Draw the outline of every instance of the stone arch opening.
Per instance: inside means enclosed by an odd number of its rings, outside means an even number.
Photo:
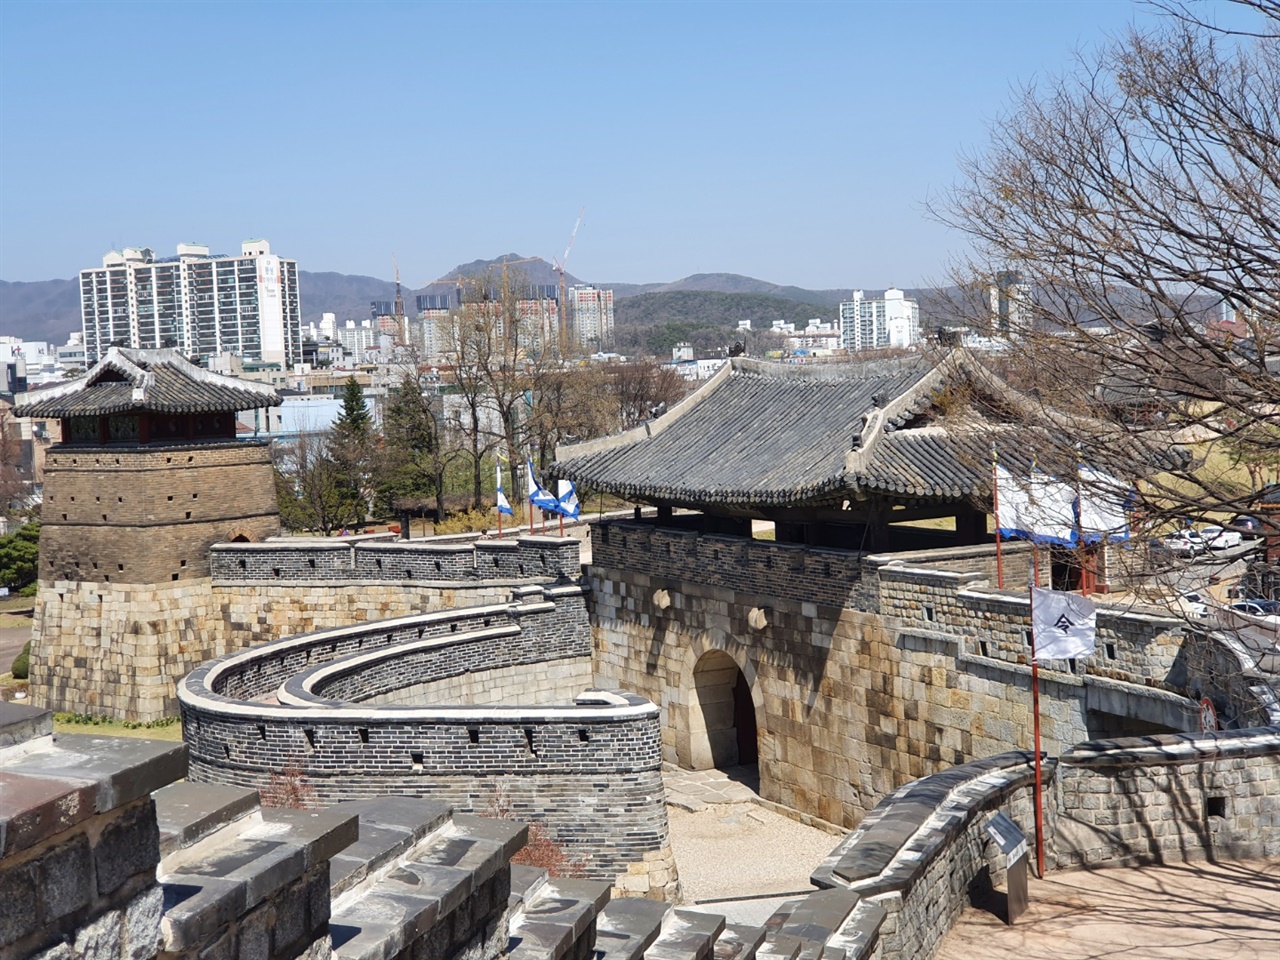
[[[750,684],[733,658],[723,650],[709,650],[697,660],[692,673],[692,693],[689,714],[690,765],[695,769],[723,768],[758,763],[758,736],[755,711]]]

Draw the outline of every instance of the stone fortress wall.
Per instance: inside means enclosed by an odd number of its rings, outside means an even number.
[[[584,691],[571,682],[590,678],[590,630],[581,586],[524,585],[509,602],[417,614],[279,639],[205,664],[183,680],[179,694],[193,780],[263,789],[285,769],[325,803],[391,794],[429,797],[470,813],[503,812],[543,823],[571,860],[581,862],[587,875],[612,881],[641,869],[668,898],[676,888],[666,821],[657,708],[637,695]],[[457,705],[460,682],[483,688],[496,686],[515,700],[516,705]],[[540,689],[520,679],[525,673],[549,679]],[[546,703],[558,693],[560,705]]]
[[[260,540],[280,532],[268,448],[264,441],[57,449],[47,457],[38,582],[31,662],[32,689],[43,705],[55,710],[97,713],[138,720],[154,720],[174,713],[173,685],[182,674],[223,651],[210,590],[210,544],[239,537]]]
[[[36,703],[53,710],[102,714],[138,721],[158,720],[177,713],[176,684],[186,674],[208,660],[285,635],[440,609],[506,601],[521,584],[548,583],[579,575],[578,541],[547,537],[522,537],[518,540],[399,541],[383,536],[338,539],[275,539],[260,543],[217,543],[202,553],[204,576],[151,584],[41,579],[33,637],[32,688]]]
[[[893,789],[941,769],[1024,747],[1030,728],[1030,670],[1024,655],[1029,608],[1015,573],[1028,567],[1018,549],[1005,551],[1008,594],[991,589],[991,550],[960,549],[871,555],[671,530],[640,521],[599,524],[593,531],[593,559],[586,578],[591,590],[597,684],[638,692],[661,706],[664,759],[690,767],[718,763],[706,720],[722,693],[700,688],[699,662],[714,650],[727,656],[749,685],[758,738],[762,792],[766,798],[832,823],[851,827]],[[1184,623],[1135,611],[1103,609],[1099,617],[1099,655],[1089,661],[1048,663],[1041,667],[1044,749],[1055,754],[1080,741],[1132,732],[1198,729],[1199,713],[1192,695],[1210,694],[1229,712],[1229,692],[1218,688],[1220,675],[1194,675],[1195,664],[1182,651]]]

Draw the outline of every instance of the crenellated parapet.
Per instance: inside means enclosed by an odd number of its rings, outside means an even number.
[[[179,696],[193,780],[263,789],[287,770],[323,803],[359,799],[389,793],[430,798],[476,814],[512,810],[545,824],[572,860],[581,860],[589,876],[612,880],[631,866],[670,856],[661,775],[661,737],[657,707],[638,695],[591,690],[591,637],[581,585],[524,586],[509,602],[429,612],[283,638],[205,663],[181,681]],[[457,685],[461,679],[490,693],[490,702],[475,706]]]

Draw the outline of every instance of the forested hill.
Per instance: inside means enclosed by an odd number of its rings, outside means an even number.
[[[615,301],[615,349],[625,354],[646,354],[668,359],[676,342],[688,341],[701,350],[710,350],[732,343],[740,321],[750,321],[753,331],[769,330],[776,319],[802,327],[811,319],[834,320],[837,308],[761,294],[687,290],[683,291],[646,293]]]

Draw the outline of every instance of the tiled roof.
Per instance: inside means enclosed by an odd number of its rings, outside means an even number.
[[[20,394],[16,399],[14,415],[22,417],[68,417],[144,411],[167,413],[201,413],[250,409],[279,405],[279,395],[269,386],[212,373],[194,364],[174,349],[136,350],[112,347],[102,359],[82,377],[65,383]]]
[[[913,496],[956,498],[989,488],[990,434],[956,440],[943,430],[891,432],[922,407],[948,374],[951,360],[938,366],[920,357],[836,365],[794,366],[736,358],[707,384],[657,421],[617,436],[561,448],[551,474],[628,498],[693,503],[786,505],[860,488]]]

